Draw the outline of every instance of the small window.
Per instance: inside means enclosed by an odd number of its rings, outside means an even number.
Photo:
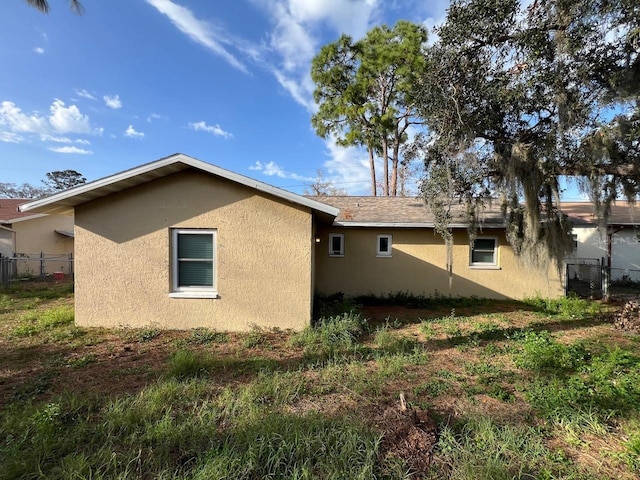
[[[344,234],[329,234],[329,256],[344,256]]]
[[[476,238],[471,249],[471,260],[470,264],[473,266],[497,266],[497,238]]]
[[[391,257],[392,253],[392,235],[377,235],[377,246],[376,255],[379,257]]]
[[[215,272],[216,230],[186,229],[173,229],[171,246],[172,260],[172,296],[212,297],[216,295]]]
[[[574,251],[576,251],[578,247],[578,235],[576,234],[572,234],[573,248]]]

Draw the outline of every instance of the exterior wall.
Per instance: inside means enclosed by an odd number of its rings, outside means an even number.
[[[14,232],[9,229],[4,228],[0,228],[0,256],[11,256],[15,250],[15,236]]]
[[[626,276],[635,281],[640,281],[640,228],[624,227],[613,234],[611,238],[611,279],[614,281]],[[574,227],[573,232],[577,237],[578,246],[575,253],[575,258],[582,259],[588,258],[602,260],[606,265],[607,257],[607,234],[599,231],[596,227]]]
[[[182,329],[204,327],[220,330],[244,331],[254,326],[300,329],[310,324],[312,297],[312,212],[231,182],[193,171],[187,171],[156,180],[76,207],[75,295],[76,323],[85,326],[141,326],[152,325],[162,328]],[[216,260],[216,282],[219,299],[170,298],[171,263],[170,232],[171,227],[217,229]]]
[[[69,255],[74,253],[74,239],[58,233],[54,230],[74,231],[74,218],[70,215],[45,215],[34,218],[14,222],[11,227],[15,232],[16,238],[15,252],[25,255],[32,260],[19,260],[16,265],[17,271],[21,274],[31,274],[38,275],[40,271],[40,254],[43,253],[46,260],[42,263],[44,274],[52,274],[56,272],[62,272],[68,274],[73,271],[69,261]]]
[[[426,295],[475,296],[487,298],[512,298],[517,299],[538,294],[545,297],[555,297],[563,295],[564,291],[557,270],[552,266],[548,272],[542,272],[530,267],[521,266],[507,242],[502,231],[485,230],[477,236],[498,237],[498,268],[469,267],[470,255],[469,242],[465,231],[459,231],[454,234],[453,275],[450,281],[446,266],[446,251],[442,238],[431,229],[406,229],[346,228],[324,227],[318,231],[319,242],[316,247],[316,260],[317,272],[316,285],[318,292],[328,294],[339,292],[351,295],[372,293],[382,295],[400,291]],[[328,237],[330,233],[344,233],[345,257],[328,257]],[[379,234],[392,234],[392,258],[376,258],[376,239]]]
[[[64,254],[73,253],[74,249],[74,239],[55,232],[55,230],[61,230],[73,232],[74,228],[74,218],[70,215],[46,215],[41,217],[16,222],[12,224],[12,228],[16,233],[16,252],[25,253],[37,253]]]

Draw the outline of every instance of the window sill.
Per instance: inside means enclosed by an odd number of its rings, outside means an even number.
[[[219,298],[218,292],[208,291],[195,291],[193,292],[173,292],[169,293],[169,298],[191,298],[210,299],[214,299]]]
[[[330,254],[329,257],[332,258],[343,258],[344,256],[344,254]]]
[[[501,267],[497,265],[470,265],[469,267],[470,269],[487,270],[501,270]]]
[[[376,257],[379,258],[392,258],[392,255],[388,254],[384,255],[380,254],[377,254]]]

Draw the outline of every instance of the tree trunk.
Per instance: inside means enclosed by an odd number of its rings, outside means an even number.
[[[383,139],[383,144],[382,142],[383,147],[382,151],[383,169],[384,178],[383,181],[383,196],[389,196],[389,164],[388,147],[388,143],[387,139]]]
[[[391,196],[397,196],[398,176],[398,165],[399,157],[400,139],[396,131],[394,141],[392,154],[392,158],[391,187]]]
[[[375,161],[373,148],[369,147],[371,148],[368,148],[369,156],[369,163],[370,167],[371,181],[372,195],[375,196],[377,195],[376,172],[375,174]]]

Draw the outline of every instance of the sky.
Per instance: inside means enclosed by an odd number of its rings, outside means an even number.
[[[82,0],[84,15],[73,15],[66,0],[49,0],[51,13],[44,15],[21,0],[4,1],[0,36],[0,182],[40,184],[48,171],[74,169],[91,181],[179,152],[299,194],[323,171],[325,178],[351,194],[369,193],[368,159],[364,152],[337,146],[332,140],[318,138],[311,125],[311,116],[316,109],[310,72],[311,61],[323,45],[337,40],[343,32],[359,39],[372,27],[405,19],[430,27],[444,21],[449,0],[241,0],[229,1],[163,0]]]

